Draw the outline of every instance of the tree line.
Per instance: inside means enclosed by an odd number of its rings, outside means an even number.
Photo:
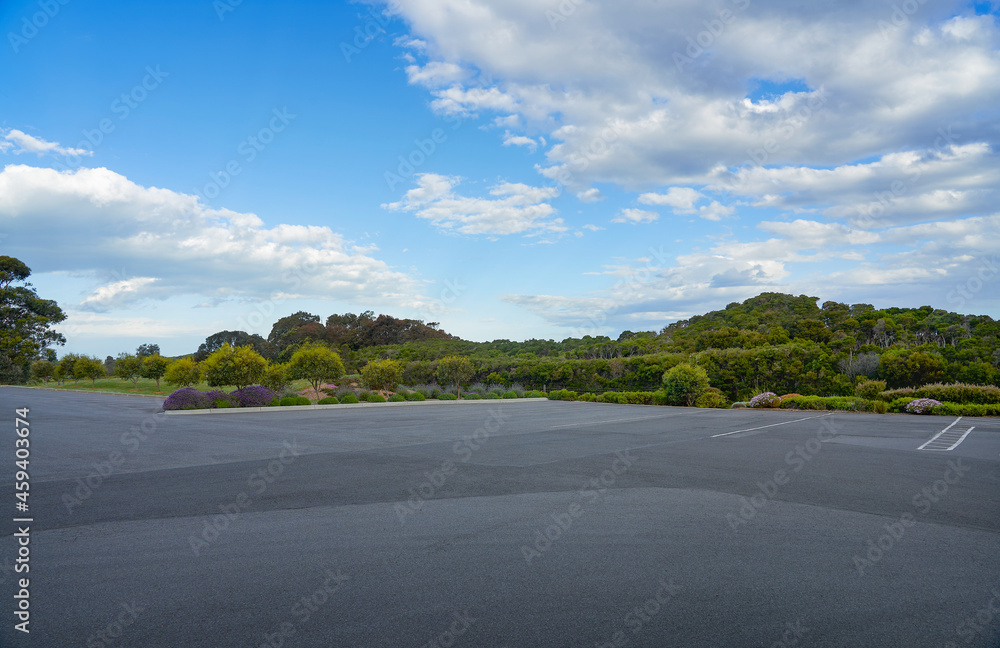
[[[302,311],[277,319],[267,337],[242,331],[220,330],[185,357],[172,360],[161,357],[154,343],[103,361],[69,354],[58,360],[53,348],[66,340],[51,328],[66,318],[54,301],[41,299],[27,281],[31,269],[13,257],[0,257],[0,381],[10,383],[52,379],[92,379],[111,373],[129,381],[144,377],[176,385],[193,384],[203,376],[213,384],[239,384],[220,367],[249,365],[256,380],[278,386],[304,373],[294,358],[299,351],[325,349],[336,356],[345,373],[359,374],[368,366],[389,361],[390,378],[409,385],[448,379],[449,373],[440,369],[457,357],[468,362],[468,380],[506,384],[516,382],[533,389],[565,389],[593,391],[658,389],[665,372],[684,362],[705,370],[711,384],[733,401],[763,390],[810,395],[851,395],[859,380],[883,380],[889,388],[913,387],[938,381],[988,385],[1000,381],[1000,323],[987,316],[960,314],[930,307],[876,309],[872,304],[818,303],[818,297],[767,292],[715,311],[668,324],[658,331],[624,331],[614,339],[605,336],[544,340],[473,342],[446,333],[438,323],[365,312],[334,314],[324,320],[318,315]]]

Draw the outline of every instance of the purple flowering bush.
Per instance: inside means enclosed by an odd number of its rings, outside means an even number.
[[[930,414],[933,412],[934,408],[942,405],[942,403],[936,400],[927,398],[922,398],[920,399],[912,400],[905,406],[905,410],[909,413],[920,414]]]
[[[200,409],[211,408],[214,404],[214,399],[207,394],[191,387],[185,387],[170,394],[164,401],[163,406],[163,410],[177,410]]]
[[[781,404],[781,398],[773,392],[764,392],[753,397],[748,403],[749,407],[754,408],[777,407]]]
[[[242,407],[265,407],[270,406],[273,400],[278,397],[277,393],[267,387],[261,386],[248,386],[233,392],[229,395],[237,402],[237,406]]]

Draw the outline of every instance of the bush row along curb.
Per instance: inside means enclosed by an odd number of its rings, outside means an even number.
[[[435,400],[376,403],[367,402],[321,405],[280,406],[258,407],[225,408],[177,410],[163,410],[166,415],[186,415],[235,414],[265,412],[283,412],[307,410],[345,409],[347,408],[433,405],[442,404],[506,404],[516,402],[532,401],[536,402],[549,400],[546,398],[521,398],[517,399],[489,399],[442,401]]]

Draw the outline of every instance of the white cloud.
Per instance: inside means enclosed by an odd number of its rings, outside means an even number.
[[[588,189],[577,193],[576,195],[579,200],[586,203],[598,202],[604,199],[604,196],[598,188],[590,188]]]
[[[638,200],[641,204],[660,206],[669,206],[673,208],[676,213],[693,213],[695,203],[705,196],[700,192],[690,187],[671,187],[666,194],[648,193],[644,193],[639,196]]]
[[[733,214],[736,209],[731,206],[724,206],[717,201],[713,201],[708,205],[701,206],[698,210],[699,217],[711,221],[719,221]]]
[[[472,76],[472,72],[453,63],[437,61],[432,61],[423,66],[415,65],[407,66],[405,70],[411,84],[420,85],[430,88],[434,88],[462,81]]]
[[[421,283],[372,256],[376,248],[355,246],[325,226],[278,225],[268,229],[257,215],[205,207],[196,197],[158,188],[138,186],[120,174],[101,168],[64,172],[21,165],[7,165],[0,174],[0,227],[24,256],[31,259],[35,272],[70,271],[100,277],[110,268],[126,267],[134,277],[117,276],[98,285],[77,307],[95,310],[117,308],[144,299],[161,300],[176,296],[198,295],[215,302],[231,299],[260,300],[290,296],[349,301],[378,302],[399,307],[418,308],[425,303]]]
[[[414,213],[417,217],[429,220],[440,229],[465,234],[494,236],[516,234],[535,235],[545,232],[564,232],[568,229],[560,218],[552,218],[556,210],[547,201],[559,195],[558,187],[534,187],[519,183],[503,183],[490,188],[489,194],[495,198],[474,198],[456,194],[453,190],[462,180],[457,177],[426,173],[417,175],[417,187],[408,191],[401,201],[382,205],[385,209]]]
[[[660,218],[658,213],[649,211],[631,208],[626,208],[619,211],[617,215],[613,218],[611,222],[616,223],[629,223],[634,224],[654,222]]]
[[[144,293],[144,288],[157,281],[156,277],[136,277],[115,282],[98,288],[89,296],[81,301],[78,307],[82,309],[100,311],[106,311],[116,306],[133,301]]]
[[[62,146],[57,143],[44,140],[25,133],[17,129],[9,129],[3,136],[5,141],[0,143],[0,152],[4,152],[16,146],[13,154],[34,153],[40,157],[46,154],[51,153],[66,156],[92,156],[93,152],[89,150]]]
[[[883,31],[878,23],[891,20],[892,8],[879,4],[816,3],[791,9],[781,0],[762,0],[744,4],[723,0],[653,3],[646,0],[591,1],[576,4],[567,19],[551,26],[536,3],[526,0],[400,0],[400,7],[413,33],[427,45],[421,56],[478,71],[476,76],[433,91],[435,109],[466,114],[495,111],[505,119],[516,115],[521,126],[552,135],[543,174],[579,191],[597,182],[612,182],[628,189],[708,184],[718,179],[719,171],[747,165],[815,169],[852,164],[871,156],[929,147],[939,129],[954,125],[964,136],[960,143],[996,143],[995,106],[1000,104],[1000,28],[991,16],[972,16],[966,4],[952,0],[921,9],[898,28]],[[703,31],[711,42],[686,66],[673,63]],[[792,80],[798,83],[765,96],[747,96],[748,87]],[[734,15],[717,36],[704,30],[724,8]],[[987,161],[991,171],[1000,166],[995,156]],[[779,184],[763,193],[783,195]],[[989,188],[986,177],[976,187]]]
[[[523,146],[529,148],[530,152],[534,153],[538,146],[538,142],[531,138],[525,136],[513,135],[509,132],[504,134],[503,146]]]
[[[603,227],[602,227],[592,224],[584,224],[581,228],[586,229],[592,231],[599,231],[607,229]]]

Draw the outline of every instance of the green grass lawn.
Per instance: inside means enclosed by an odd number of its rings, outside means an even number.
[[[36,383],[31,386],[72,391],[80,391],[125,394],[159,396],[165,398],[178,388],[167,384],[161,380],[160,390],[157,390],[155,380],[140,378],[136,386],[130,381],[124,381],[117,378],[97,379],[93,386],[89,379],[82,379],[76,383],[69,379],[61,385],[49,380],[46,384]],[[309,387],[308,381],[300,380],[291,383],[290,387],[297,391]],[[205,381],[191,386],[202,391],[209,391],[220,387],[209,387]],[[220,389],[228,392],[234,390],[234,386],[228,386]]]

